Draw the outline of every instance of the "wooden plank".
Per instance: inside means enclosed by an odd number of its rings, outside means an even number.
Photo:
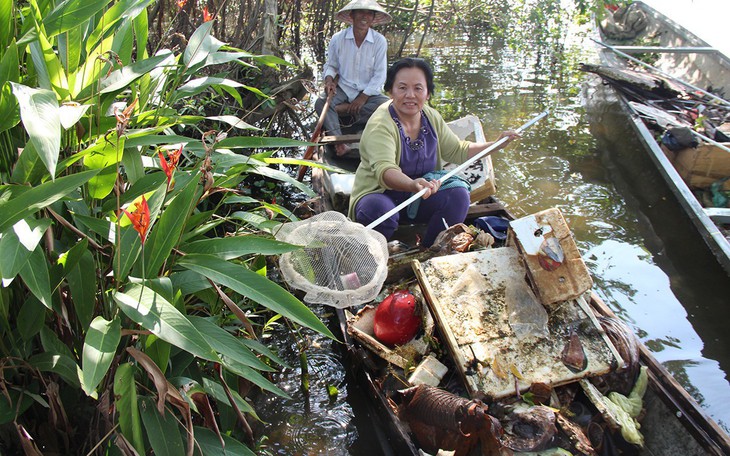
[[[337,144],[352,143],[359,142],[362,134],[349,134],[347,135],[338,135],[336,136],[332,135],[326,136],[322,136],[319,141],[320,144]]]
[[[628,53],[645,53],[649,52],[654,53],[714,53],[719,52],[716,48],[710,47],[674,47],[652,46],[612,46],[616,49]]]

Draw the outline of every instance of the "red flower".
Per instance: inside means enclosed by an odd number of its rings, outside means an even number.
[[[178,164],[181,153],[183,149],[183,146],[179,146],[181,147],[176,151],[168,151],[167,154],[169,161],[165,159],[161,151],[158,151],[160,162],[162,168],[167,177],[168,185],[169,189],[174,171]]]
[[[210,13],[207,6],[205,6],[203,10],[203,21],[206,22],[207,22],[213,19],[214,18],[214,14]]]
[[[128,217],[132,223],[134,229],[139,233],[142,245],[145,243],[147,232],[150,226],[150,212],[148,204],[144,195],[143,194],[141,201],[136,204],[135,210],[131,213],[124,208],[124,212]]]
[[[177,0],[177,4],[180,9],[182,9],[185,5],[187,2],[187,0]]]

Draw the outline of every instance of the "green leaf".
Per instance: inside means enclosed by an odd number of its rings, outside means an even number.
[[[243,148],[274,148],[297,147],[305,147],[312,144],[312,143],[285,138],[275,137],[261,137],[239,136],[229,137],[217,143],[216,148],[228,149]]]
[[[14,40],[9,45],[0,59],[0,86],[2,89],[0,92],[0,131],[4,131],[9,129],[18,124],[20,120],[17,100],[12,94],[11,86],[4,84],[11,81],[16,82],[20,82],[19,63],[19,58],[17,45]],[[0,6],[0,15],[7,13]],[[4,20],[0,17],[0,21]]]
[[[189,316],[191,322],[201,334],[205,334],[208,342],[215,351],[245,365],[259,370],[270,371],[274,370],[258,358],[249,348],[242,344],[238,338],[219,326],[205,318],[196,316]]]
[[[88,395],[92,395],[96,388],[107,373],[115,355],[118,346],[121,339],[121,324],[118,318],[108,321],[98,315],[92,322],[87,331],[83,347],[82,358],[82,383],[84,392]]]
[[[134,377],[136,368],[130,363],[124,363],[119,366],[116,371],[114,381],[114,395],[119,425],[121,432],[135,448],[139,454],[145,454],[144,444],[136,386],[135,378]]]
[[[200,452],[196,449],[196,455],[205,456],[229,456],[233,455],[242,456],[257,456],[255,453],[239,441],[227,435],[221,434],[226,448],[223,447],[217,434],[207,428],[197,426],[194,428],[196,444],[200,447]]]
[[[106,143],[106,147],[91,154],[87,155],[84,159],[84,166],[88,169],[99,170],[98,174],[89,180],[88,184],[89,196],[96,199],[103,199],[110,194],[113,189],[118,177],[116,165],[121,161],[124,147],[124,137],[120,137],[117,145]]]
[[[186,454],[179,427],[177,420],[169,411],[165,410],[165,415],[161,416],[157,409],[153,400],[146,397],[142,399],[141,414],[147,436],[153,451],[156,456],[177,456]]]
[[[114,71],[107,77],[101,81],[101,94],[115,92],[127,88],[133,82],[142,76],[157,68],[160,64],[173,57],[172,51],[167,50],[162,50],[159,54],[144,60],[139,61]]]
[[[46,309],[39,300],[32,296],[30,296],[24,302],[17,317],[18,332],[24,341],[31,341],[40,331],[44,324],[46,315]]]
[[[65,71],[59,60],[54,47],[38,24],[36,22],[37,32],[37,40],[29,46],[34,63],[39,67],[38,63],[42,62],[43,71],[55,93],[63,100],[68,99],[69,95],[69,86]]]
[[[184,189],[174,197],[172,201],[163,212],[158,223],[154,226],[150,235],[150,241],[148,245],[148,253],[146,260],[146,270],[155,276],[171,253],[173,248],[179,241],[187,219],[202,193],[202,189],[199,185],[199,180],[194,178],[189,181]]]
[[[145,346],[144,353],[150,357],[164,374],[167,369],[172,345],[154,335],[149,335],[144,339]]]
[[[242,84],[232,80],[218,77],[208,77],[208,76],[192,80],[181,86],[177,89],[171,97],[170,104],[181,99],[199,94],[208,88],[214,86],[223,86],[235,88],[244,87]]]
[[[235,116],[229,115],[224,115],[220,116],[211,116],[205,117],[210,120],[219,121],[227,124],[235,128],[246,130],[261,130],[261,129],[245,122],[239,118]]]
[[[46,352],[31,357],[28,361],[30,365],[43,372],[52,372],[57,374],[71,386],[76,388],[80,388],[80,384],[79,380],[81,373],[77,364],[68,356],[56,353]]]
[[[268,358],[279,365],[288,369],[292,368],[275,353],[268,348],[267,346],[256,340],[243,338],[239,340],[252,350]]]
[[[48,263],[41,247],[37,247],[30,255],[27,262],[20,269],[19,274],[23,281],[31,292],[36,297],[48,308],[52,310],[52,301],[49,270]]]
[[[218,238],[211,238],[192,242],[181,247],[184,252],[188,254],[198,253],[201,254],[210,254],[225,260],[233,259],[247,254],[278,255],[298,249],[301,247],[279,241],[255,235],[243,235],[237,236]]]
[[[16,191],[15,189],[9,189],[11,196],[9,200],[0,202],[0,213],[4,214],[0,222],[0,232],[4,232],[20,220],[31,216],[39,210],[48,206],[67,195],[78,188],[85,183],[99,171],[97,170],[78,172],[65,177],[58,178],[55,182],[47,182],[28,190],[23,190],[18,193],[17,197],[12,198],[12,193]],[[3,196],[8,195],[5,192]]]
[[[86,22],[110,3],[112,0],[67,0],[60,3],[44,18],[43,22],[47,35],[51,37],[76,27]]]
[[[12,0],[2,0],[0,3],[0,49],[4,49],[10,42],[14,40],[13,31],[13,13],[15,2]]]
[[[218,50],[224,44],[219,41],[211,37],[210,33],[213,25],[213,21],[209,21],[203,23],[192,35],[189,40],[183,56],[183,61],[186,67],[189,68],[206,59],[209,54]]]
[[[85,327],[89,325],[93,314],[96,301],[97,280],[96,275],[96,265],[90,251],[85,250],[78,264],[71,269],[67,275],[66,279],[68,283],[76,315],[81,325]]]
[[[335,338],[326,326],[299,300],[275,283],[242,266],[222,260],[210,255],[192,254],[178,259],[178,265],[202,274],[215,282],[228,287],[240,294],[251,299],[268,308],[302,325],[333,339]]]
[[[133,321],[162,339],[200,358],[220,363],[219,357],[206,341],[205,337],[198,332],[188,319],[173,306],[159,295],[146,287],[138,285],[134,285],[124,292],[116,292],[113,296],[122,311]]]
[[[60,150],[61,136],[61,128],[58,103],[55,94],[49,90],[31,88],[14,82],[10,82],[15,96],[19,103],[21,119],[32,144],[52,177],[54,178]]]
[[[222,385],[204,376],[203,381],[204,390],[217,401],[225,405],[230,406],[230,402]],[[242,412],[255,415],[255,411],[250,404],[241,397],[236,390],[230,390],[231,394],[236,405]]]
[[[11,422],[15,420],[25,412],[33,403],[32,397],[24,392],[13,389],[8,389],[6,394],[0,395],[0,426]],[[7,402],[10,398],[11,403]]]
[[[121,28],[120,21],[129,22],[141,14],[144,10],[153,0],[125,0],[121,1],[117,1],[112,7],[105,11],[95,30],[91,34],[86,43],[86,51],[88,53],[99,44],[100,40],[115,34]],[[145,49],[144,42],[140,42],[137,49]],[[129,62],[123,60],[125,64]],[[142,15],[146,17],[146,13]]]

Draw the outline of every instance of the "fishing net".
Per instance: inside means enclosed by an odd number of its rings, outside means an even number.
[[[322,213],[302,221],[284,224],[276,234],[278,240],[292,244],[305,246],[304,248],[283,254],[280,258],[279,266],[286,282],[291,286],[307,293],[303,300],[308,303],[317,303],[342,308],[371,301],[378,295],[387,276],[388,249],[385,237],[381,234],[360,224],[349,221],[344,215],[338,212],[331,211]]]

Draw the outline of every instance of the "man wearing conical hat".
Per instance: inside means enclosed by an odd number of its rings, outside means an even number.
[[[339,114],[348,115],[355,119],[356,123],[364,125],[378,106],[389,99],[381,93],[386,78],[387,66],[387,42],[384,36],[370,27],[388,22],[393,18],[374,0],[353,0],[335,14],[337,19],[353,25],[333,35],[328,46],[326,62],[323,69],[324,85],[324,93],[315,101],[315,109],[321,114],[328,94],[333,94],[324,122],[324,127],[330,135],[342,135]],[[337,144],[336,149],[337,155],[344,155],[350,147],[345,144]]]

